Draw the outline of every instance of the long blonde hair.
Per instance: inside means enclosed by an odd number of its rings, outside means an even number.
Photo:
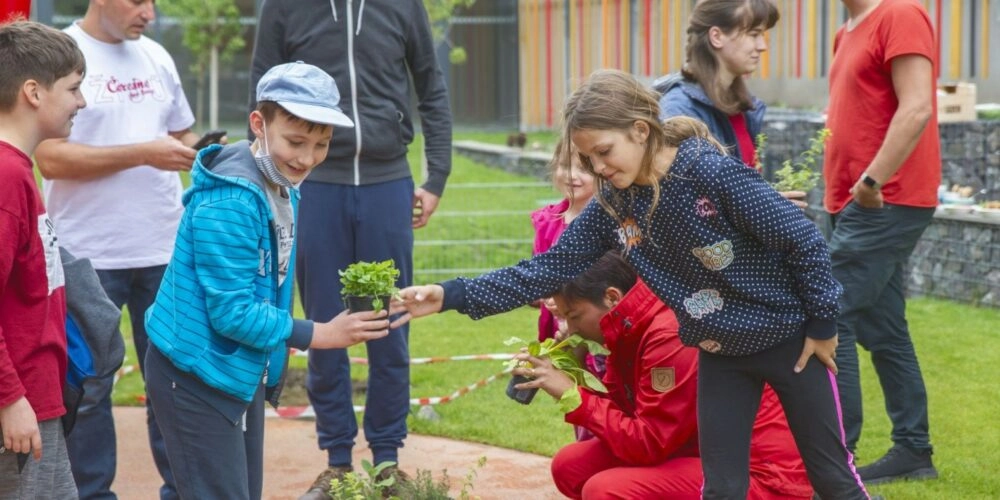
[[[654,168],[654,159],[664,148],[677,148],[684,140],[694,137],[704,138],[721,152],[725,150],[712,136],[704,123],[694,118],[679,116],[660,121],[659,93],[643,85],[630,74],[617,70],[598,70],[590,75],[568,99],[563,112],[564,136],[562,140],[564,144],[570,144],[572,133],[579,130],[614,130],[627,133],[632,130],[637,121],[647,124],[649,132],[645,142],[645,149],[636,179],[638,183],[651,185],[653,190],[652,204],[646,219],[646,233],[651,237],[649,231],[652,215],[659,202],[660,194],[659,180],[663,174]],[[625,190],[616,189],[608,180],[596,173],[588,156],[580,154],[581,163],[595,178],[597,185],[594,196],[600,205],[620,224],[623,219],[617,208],[625,206],[621,196]],[[629,197],[633,196],[632,190],[627,190]]]

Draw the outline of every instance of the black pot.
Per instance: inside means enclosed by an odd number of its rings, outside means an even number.
[[[531,378],[521,375],[513,375],[508,384],[506,391],[506,395],[517,402],[525,405],[530,404],[533,398],[537,392],[539,388],[521,389],[514,388],[516,385],[528,382],[532,380]]]
[[[345,305],[350,312],[372,311],[376,308],[373,306],[374,296],[344,296]],[[390,295],[380,296],[382,303],[382,309],[388,311],[391,297]]]

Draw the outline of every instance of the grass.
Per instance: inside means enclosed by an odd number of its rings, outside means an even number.
[[[909,301],[909,323],[917,347],[930,398],[931,431],[940,480],[873,486],[870,491],[895,500],[927,500],[943,498],[979,499],[1000,498],[1000,455],[994,451],[1000,437],[996,408],[995,367],[1000,365],[1000,350],[994,348],[1000,311],[928,298],[917,298]],[[409,417],[410,432],[485,443],[550,456],[572,440],[572,432],[550,397],[540,393],[531,405],[521,406],[504,396],[505,377],[444,404],[432,407],[442,417],[438,422]],[[467,195],[457,185],[463,183],[523,181],[526,179],[482,167],[456,157],[449,189],[430,227],[417,232],[418,241],[465,238],[470,234],[518,238],[531,236],[525,212],[555,195],[545,187],[517,189],[497,194]],[[412,357],[443,356],[507,352],[502,342],[512,335],[531,337],[536,330],[537,310],[525,308],[476,322],[453,312],[416,320],[411,326],[410,345]],[[412,397],[442,397],[502,370],[500,361],[466,361],[414,366],[411,371]],[[891,445],[881,392],[866,354],[861,352],[866,423],[858,449],[862,465],[880,457]],[[469,209],[518,208],[524,215],[511,215],[501,230],[454,214]],[[115,389],[115,404],[139,405],[143,388],[138,372],[124,376]],[[531,252],[516,244],[506,253],[483,248],[474,251],[491,267],[507,265]],[[424,252],[446,254],[450,262],[457,258],[454,247],[417,246],[416,253],[419,268]],[[365,367],[354,365],[351,376],[364,379]],[[480,135],[502,144],[506,134]],[[363,346],[351,348],[351,356],[366,356]],[[127,365],[136,363],[130,341]],[[304,366],[305,358],[294,358],[293,365]],[[430,279],[452,277],[448,274]],[[419,152],[419,144],[410,149]]]

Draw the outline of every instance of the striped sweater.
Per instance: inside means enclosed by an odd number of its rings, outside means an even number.
[[[291,319],[293,279],[288,279],[278,287],[277,251],[272,212],[264,191],[264,180],[257,168],[246,141],[224,146],[212,146],[199,152],[192,171],[192,187],[185,192],[183,199],[185,209],[177,234],[174,251],[155,301],[146,314],[146,326],[150,342],[180,370],[195,375],[208,386],[247,402],[251,401],[267,370],[267,383],[269,390],[277,387],[287,360],[287,347],[306,348],[311,340],[312,321]],[[291,189],[292,213],[297,213],[299,192]],[[269,400],[276,405],[277,394],[272,389]],[[294,263],[293,249],[290,266]]]

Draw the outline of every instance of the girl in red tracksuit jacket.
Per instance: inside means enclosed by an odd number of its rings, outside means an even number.
[[[570,444],[558,452],[552,463],[552,476],[559,491],[572,498],[700,499],[703,479],[697,441],[696,394],[697,350],[683,346],[677,334],[679,328],[675,314],[655,296],[617,252],[608,252],[593,266],[563,288],[554,297],[560,312],[566,317],[571,331],[607,346],[610,351],[604,381],[609,393],[601,394],[579,387],[582,404],[565,415],[566,421],[591,431],[598,439]],[[813,492],[776,394],[767,386],[755,421],[751,449],[749,499],[809,499]],[[562,371],[552,369],[550,361],[522,355],[534,368],[516,368],[515,373],[534,376],[541,388],[557,399],[574,384]]]

